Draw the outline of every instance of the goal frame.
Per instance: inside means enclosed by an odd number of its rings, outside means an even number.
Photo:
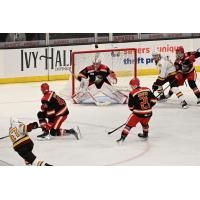
[[[137,48],[113,48],[115,49],[111,49],[95,50],[80,51],[76,51],[72,52],[72,72],[71,70],[72,76],[71,75],[72,79],[72,97],[75,93],[75,55],[79,54],[90,53],[106,52],[121,51],[134,51],[134,58],[133,69],[134,73],[133,74],[135,78],[137,75]]]

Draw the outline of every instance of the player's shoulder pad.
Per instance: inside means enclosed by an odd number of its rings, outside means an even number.
[[[55,92],[51,91],[47,92],[49,93],[44,94],[44,96],[43,96],[41,101],[43,102],[41,103],[45,102],[49,102],[50,101],[52,97]]]
[[[129,93],[130,95],[134,96],[139,93],[145,91],[151,91],[149,88],[145,87],[140,87],[138,88],[137,88],[133,90]]]
[[[87,70],[91,70],[94,69],[94,66],[92,65],[86,67]]]
[[[100,63],[99,69],[104,69],[108,70],[110,68],[108,66],[101,64]]]
[[[152,91],[147,87],[141,87],[140,90],[148,91]]]

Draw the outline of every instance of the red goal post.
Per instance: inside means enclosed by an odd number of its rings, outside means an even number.
[[[95,58],[99,58],[101,61],[101,63],[106,65],[112,70],[116,73],[117,77],[124,77],[129,76],[129,78],[138,76],[137,75],[137,49],[135,48],[117,48],[113,49],[98,50],[82,51],[78,51],[72,52],[72,77],[71,75],[72,83],[72,95],[74,95],[76,91],[76,81],[78,73],[83,69],[88,66],[91,65]]]

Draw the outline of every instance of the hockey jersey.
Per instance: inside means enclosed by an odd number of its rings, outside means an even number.
[[[108,80],[108,76],[112,73],[113,73],[109,68],[108,66],[101,64],[100,64],[97,70],[94,65],[88,66],[81,71],[80,72],[78,76],[78,80],[81,81],[82,78],[89,78],[89,86],[93,84],[95,84],[98,89],[101,88],[101,87],[105,81],[107,84],[111,84],[110,83]],[[96,81],[98,79],[101,81]]]
[[[176,59],[174,64],[176,68],[177,71],[182,73],[185,74],[189,73],[194,70],[194,68],[193,64],[196,60],[196,58],[200,57],[200,52],[196,51],[194,52],[188,52],[184,53],[184,55],[182,59]]]
[[[149,88],[145,87],[138,87],[129,93],[129,99],[128,104],[129,108],[133,113],[139,117],[145,118],[153,116],[152,115],[152,107],[156,104],[157,100],[157,99],[154,95]]]
[[[158,79],[165,79],[171,75],[176,74],[176,69],[173,64],[169,59],[168,61],[168,58],[163,57],[157,62],[159,63],[156,63],[157,68],[158,66],[159,72]]]
[[[13,148],[15,149],[17,147],[23,145],[21,144],[25,144],[31,141],[30,137],[28,136],[28,132],[29,132],[33,129],[28,125],[26,125],[20,122],[18,123],[17,123],[13,126],[9,128],[9,136],[13,144]]]
[[[46,115],[49,117],[55,117],[59,116],[68,115],[69,113],[69,111],[65,101],[60,97],[53,91],[48,91],[50,92],[45,93],[41,100],[42,104],[41,108],[43,112],[46,112]]]

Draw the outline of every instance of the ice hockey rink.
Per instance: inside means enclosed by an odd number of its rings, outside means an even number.
[[[121,129],[108,136],[107,132],[119,126],[125,122],[130,114],[127,105],[110,105],[106,106],[86,105],[75,105],[69,99],[67,102],[69,108],[70,114],[67,120],[63,123],[63,127],[70,128],[78,125],[81,131],[82,137],[79,141],[72,136],[59,137],[46,141],[37,141],[36,136],[41,133],[41,129],[34,130],[29,134],[34,142],[34,146],[33,153],[40,159],[57,166],[131,166],[140,165],[155,166],[166,165],[168,166],[175,165],[181,166],[186,165],[193,166],[200,165],[200,134],[199,129],[200,125],[199,121],[200,117],[200,106],[196,106],[196,98],[189,87],[183,86],[181,89],[190,105],[189,109],[182,109],[176,95],[164,103],[157,103],[153,110],[153,116],[150,122],[150,129],[149,138],[146,142],[136,136],[142,130],[140,125],[132,129],[124,143],[120,145],[115,142],[120,137]],[[10,117],[15,117],[26,123],[37,121],[37,113],[40,109],[40,102],[42,95],[40,89],[41,82],[36,83],[16,84],[0,85],[0,94],[1,92],[0,107],[1,112],[0,119],[0,137],[8,135],[9,123]],[[10,139],[0,139],[0,165],[24,165],[22,158],[12,149],[12,145]],[[66,87],[67,81],[53,81],[48,82],[52,90],[58,93]],[[142,86],[151,86],[155,80],[157,76],[145,76],[140,78]],[[200,87],[200,74],[198,74],[199,79],[197,83]]]

